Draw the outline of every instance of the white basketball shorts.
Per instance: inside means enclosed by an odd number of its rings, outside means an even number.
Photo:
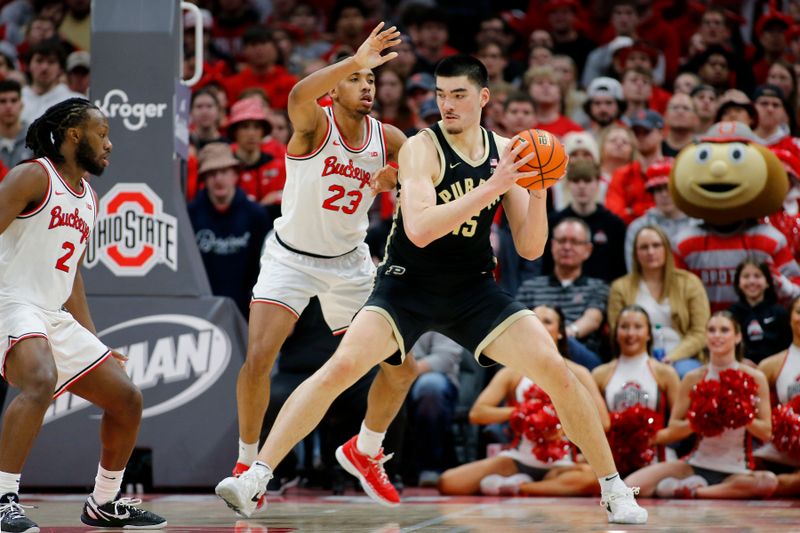
[[[56,365],[58,376],[54,398],[67,391],[69,387],[82,377],[101,364],[112,352],[94,335],[76,321],[70,313],[64,310],[50,311],[31,304],[0,298],[0,353],[2,357],[0,372],[6,378],[6,358],[15,344],[25,339],[38,337],[47,339]]]
[[[353,251],[337,258],[317,258],[294,252],[279,244],[274,233],[267,238],[262,256],[259,277],[254,287],[251,304],[264,303],[281,306],[297,317],[302,313],[312,297],[318,296],[326,323],[334,334],[341,334],[346,330],[355,315],[365,303],[371,293],[376,270],[367,245],[363,242]]]

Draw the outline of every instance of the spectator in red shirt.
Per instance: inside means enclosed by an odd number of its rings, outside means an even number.
[[[258,24],[259,20],[259,14],[250,4],[249,0],[223,0],[216,3],[218,8],[215,12],[214,23],[211,34],[214,45],[221,51],[239,60],[245,59],[243,54],[244,36],[248,29]]]
[[[263,104],[254,96],[235,102],[232,108],[228,128],[228,135],[235,143],[232,148],[234,154],[242,163],[239,173],[239,187],[243,189],[250,199],[268,207],[271,216],[278,217],[283,187],[285,183],[285,162],[278,160],[270,154],[264,152],[262,148],[263,139],[271,130],[271,125],[265,112]]]
[[[307,62],[317,59],[327,54],[331,47],[331,43],[325,40],[321,34],[321,23],[324,13],[320,11],[309,2],[302,1],[295,4],[291,10],[288,24],[282,26],[287,33],[286,40],[281,40],[281,44],[285,46],[283,50],[284,55],[287,59],[287,66],[292,73],[299,75]]]
[[[572,131],[584,131],[578,124],[561,114],[562,104],[562,95],[555,71],[549,66],[531,68],[525,76],[525,83],[528,93],[533,100],[536,107],[536,123],[534,127],[546,130],[560,138]]]
[[[329,18],[330,24],[330,30],[334,37],[333,45],[322,59],[328,62],[335,60],[335,58],[354,54],[363,41],[368,28],[366,24],[367,10],[359,0],[343,0],[337,3]]]
[[[623,219],[626,225],[642,215],[651,207],[655,205],[651,192],[647,191],[645,187],[646,179],[645,171],[653,162],[662,158],[662,146],[663,136],[662,129],[664,125],[663,119],[657,112],[650,110],[642,110],[633,115],[629,120],[631,128],[636,136],[638,147],[641,157],[641,161],[635,161],[618,169],[613,175],[606,196],[606,207]]]
[[[617,71],[624,74],[627,70],[637,68],[649,71],[651,78],[651,95],[648,103],[648,107],[662,114],[666,111],[666,105],[672,94],[660,86],[664,81],[664,61],[663,56],[659,51],[648,44],[640,42],[634,42],[631,46],[622,48],[614,57],[614,64]]]
[[[418,62],[417,68],[422,71],[433,72],[435,65],[442,59],[459,52],[448,44],[449,34],[447,16],[439,7],[422,7],[409,19],[409,33],[416,47]]]
[[[664,61],[664,69],[660,74],[664,76],[658,80],[658,84],[673,80],[677,72],[681,55],[681,39],[680,32],[682,28],[673,27],[674,22],[668,20],[663,12],[665,8],[674,7],[677,2],[670,2],[649,0],[639,1],[639,8],[641,21],[637,29],[637,33],[655,47],[659,51]],[[691,24],[691,18],[686,16],[687,6],[680,6],[675,10],[683,13],[685,18],[681,22]]]
[[[777,60],[783,58],[788,51],[786,32],[794,23],[793,19],[788,15],[777,11],[769,11],[761,16],[756,23],[755,31],[758,41],[759,49],[753,58],[753,73],[757,83],[766,83],[769,67]]]
[[[254,26],[246,30],[242,39],[246,67],[239,73],[224,82],[229,101],[236,101],[244,90],[253,87],[259,87],[264,90],[272,107],[279,109],[286,109],[288,100],[288,94],[297,81],[296,77],[289,73],[283,65],[283,59],[277,42],[270,31],[260,26]]]
[[[637,0],[615,0],[612,4],[610,16],[610,25],[604,33],[600,41],[606,43],[592,51],[587,58],[581,79],[583,85],[587,86],[597,77],[609,75],[614,55],[622,46],[627,46],[637,36],[636,29],[640,20],[638,11]]]
[[[218,49],[211,36],[211,32],[213,24],[213,17],[207,9],[200,9],[201,21],[203,28],[203,70],[200,80],[193,86],[192,91],[200,89],[212,81],[221,81],[233,74],[236,68],[236,64],[232,57]],[[193,75],[195,66],[195,28],[198,22],[193,11],[185,11],[183,21],[184,78],[187,79]]]

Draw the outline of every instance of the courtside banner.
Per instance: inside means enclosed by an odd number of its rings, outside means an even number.
[[[128,356],[127,371],[132,380],[142,391],[144,399],[143,419],[136,447],[152,449],[154,487],[211,486],[229,470],[231,458],[236,456],[237,428],[235,393],[236,378],[245,354],[246,325],[232,300],[220,298],[176,299],[90,297],[99,337],[104,343]],[[25,473],[26,483],[38,487],[81,487],[89,484],[95,472],[100,449],[99,438],[100,410],[82,399],[67,392],[56,399],[46,413],[42,429],[33,449]]]

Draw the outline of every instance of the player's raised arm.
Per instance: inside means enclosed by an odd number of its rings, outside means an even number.
[[[288,148],[290,153],[303,153],[314,146],[315,135],[324,136],[324,131],[325,116],[316,101],[333,89],[340,80],[362,69],[373,69],[396,57],[396,52],[383,53],[386,49],[400,44],[399,33],[394,26],[382,31],[384,23],[380,22],[353,56],[314,72],[297,83],[290,92],[288,102],[288,114],[295,132],[290,140]]]
[[[31,162],[19,165],[11,169],[0,184],[0,233],[4,232],[9,225],[21,214],[36,207],[46,196],[48,189],[48,179],[44,168],[39,164]]]
[[[446,235],[464,223],[515,185],[515,180],[525,177],[536,176],[535,172],[524,173],[518,172],[518,168],[531,160],[534,154],[529,155],[515,162],[515,159],[522,149],[521,145],[513,149],[506,148],[492,177],[484,183],[457,199],[437,206],[435,190],[433,183],[440,173],[440,163],[438,154],[429,135],[423,131],[410,139],[400,150],[399,165],[399,181],[401,185],[401,207],[403,212],[404,228],[410,240],[418,247],[424,247],[431,242]]]

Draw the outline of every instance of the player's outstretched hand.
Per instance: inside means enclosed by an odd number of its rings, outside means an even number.
[[[369,184],[373,197],[380,193],[393,190],[396,186],[397,182],[398,170],[395,166],[385,165],[371,176]]]
[[[526,141],[514,136],[504,148],[497,166],[491,178],[501,187],[502,192],[506,192],[519,180],[525,178],[531,178],[536,176],[540,173],[536,171],[519,172],[519,169],[533,159],[536,155],[533,151],[527,155],[517,160],[517,158],[526,145]]]
[[[381,32],[385,22],[380,22],[373,30],[369,36],[358,49],[354,56],[356,63],[362,68],[367,68],[372,69],[377,67],[398,56],[398,52],[392,52],[382,55],[382,51],[402,43],[399,38],[400,34],[395,25]]]
[[[119,352],[115,350],[111,350],[111,354],[116,363],[120,365],[123,369],[125,369],[125,365],[128,360],[128,357]]]

